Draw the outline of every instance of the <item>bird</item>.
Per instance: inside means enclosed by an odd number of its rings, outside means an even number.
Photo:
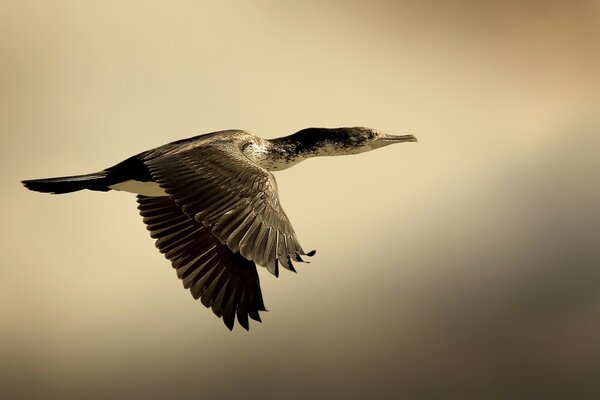
[[[290,222],[280,203],[276,181],[272,172],[287,169],[311,157],[359,154],[396,143],[417,142],[414,135],[390,135],[378,130],[364,127],[344,127],[340,128],[307,128],[285,137],[264,139],[247,131],[235,129],[214,132],[172,142],[140,153],[102,171],[88,174],[41,179],[23,180],[22,185],[33,191],[55,194],[63,194],[82,190],[131,192],[137,195],[138,210],[158,249],[170,262],[186,288],[232,330],[236,321],[249,331],[249,319],[261,322],[260,311],[266,311],[256,265],[264,267],[273,275],[279,276],[279,266],[296,273],[293,262],[306,262],[303,257],[312,257],[316,251],[304,251]]]

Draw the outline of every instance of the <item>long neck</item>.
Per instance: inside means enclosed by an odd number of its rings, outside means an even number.
[[[281,170],[286,169],[310,157],[317,155],[316,152],[309,149],[300,142],[292,139],[289,136],[275,139],[261,139],[246,146],[243,151],[246,156],[267,170]]]
[[[243,148],[243,151],[246,156],[267,170],[281,170],[286,169],[308,158],[323,155],[329,155],[327,150],[328,142],[321,140],[302,140],[293,134],[289,136],[272,139],[267,139],[257,138]]]
[[[327,128],[309,128],[298,132],[289,136],[272,139],[264,139],[258,138],[244,148],[244,153],[251,159],[268,170],[279,170],[286,169],[310,157],[323,156],[331,156],[352,154],[363,151],[351,142],[345,140],[339,135],[340,131],[350,128],[325,129]]]

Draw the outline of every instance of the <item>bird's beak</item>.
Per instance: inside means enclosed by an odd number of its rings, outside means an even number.
[[[413,135],[392,135],[384,134],[378,139],[387,144],[403,142],[417,142],[417,138]]]

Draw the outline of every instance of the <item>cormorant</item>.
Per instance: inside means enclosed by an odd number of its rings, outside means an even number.
[[[236,319],[245,329],[249,329],[249,318],[260,321],[259,311],[265,311],[256,265],[264,266],[277,277],[280,265],[294,272],[293,262],[303,262],[302,256],[312,256],[316,251],[304,252],[280,203],[275,178],[271,172],[288,168],[309,157],[356,154],[396,143],[417,141],[413,135],[393,136],[371,128],[355,127],[351,128],[308,128],[286,137],[267,140],[242,130],[225,130],[173,142],[138,154],[102,171],[84,175],[21,181],[27,188],[34,191],[57,194],[73,192],[85,189],[96,191],[120,190],[136,193],[139,211],[158,248],[172,264],[186,289],[225,322],[230,331]]]

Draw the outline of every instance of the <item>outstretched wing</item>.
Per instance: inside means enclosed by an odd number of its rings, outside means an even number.
[[[239,322],[245,329],[249,328],[248,316],[255,320],[260,321],[259,311],[265,311],[258,274],[254,263],[233,252],[213,235],[208,228],[184,213],[169,196],[149,197],[138,195],[139,211],[158,248],[171,262],[179,278],[183,280],[184,287],[189,289],[195,300],[199,298],[204,305],[211,308],[218,317],[222,317],[226,326],[231,330],[234,326],[236,313]]]
[[[279,201],[275,178],[271,173],[250,160],[243,154],[238,141],[219,141],[201,146],[144,160],[153,178],[177,204],[187,216],[198,221],[234,253],[239,253],[246,259],[267,267],[270,272],[277,276],[279,263],[288,269],[295,271],[291,260],[302,261],[301,255],[313,256],[314,252],[305,253],[299,243],[295,233]]]

